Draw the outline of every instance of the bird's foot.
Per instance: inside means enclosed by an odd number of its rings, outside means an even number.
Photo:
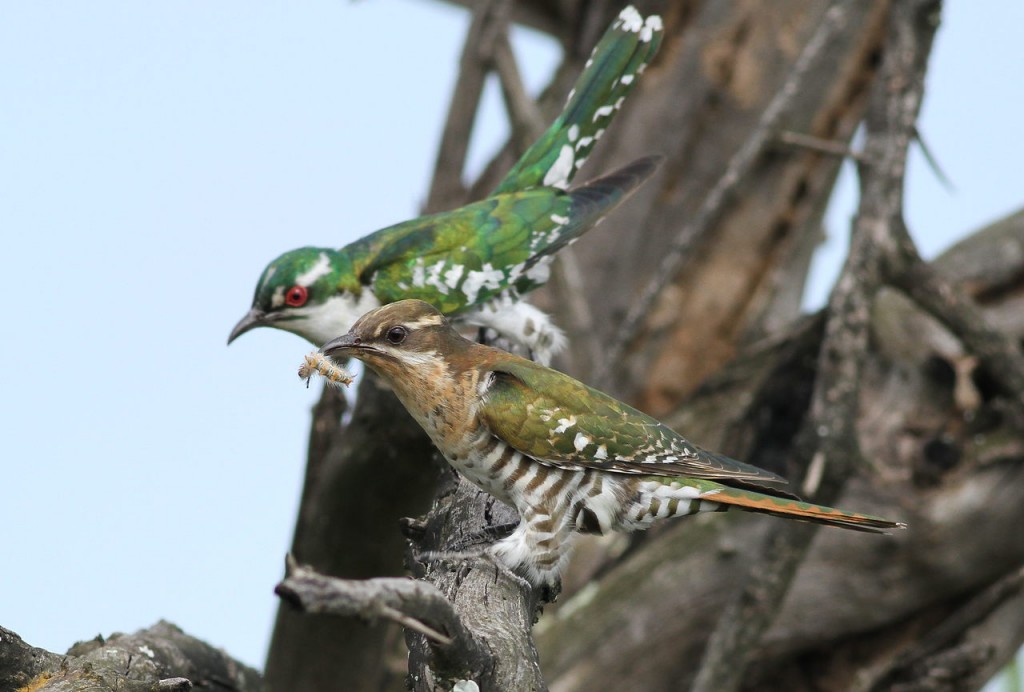
[[[424,551],[417,554],[416,559],[421,562],[427,563],[432,562],[467,562],[477,568],[494,568],[496,581],[499,574],[503,574],[521,588],[532,591],[533,586],[529,581],[517,573],[490,550],[490,545],[487,546],[480,546],[475,549],[456,551]]]

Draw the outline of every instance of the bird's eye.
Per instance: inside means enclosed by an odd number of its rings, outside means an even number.
[[[401,344],[405,339],[407,337],[408,331],[404,326],[395,326],[387,331],[386,338],[390,344],[397,345]]]
[[[306,287],[299,285],[294,285],[285,293],[285,303],[290,306],[295,307],[301,307],[308,301],[308,290]]]

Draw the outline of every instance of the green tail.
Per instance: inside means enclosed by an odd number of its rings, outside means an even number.
[[[492,194],[500,194],[542,186],[566,189],[634,85],[637,78],[657,52],[662,39],[663,31],[660,17],[653,15],[644,19],[634,7],[630,6],[623,10],[596,46],[568,99],[564,110],[543,135],[523,155]]]
[[[664,158],[656,155],[639,159],[608,174],[589,181],[569,192],[572,202],[568,223],[543,236],[536,236],[530,246],[531,254],[541,256],[553,254],[592,228],[608,213],[632,194],[655,171]]]

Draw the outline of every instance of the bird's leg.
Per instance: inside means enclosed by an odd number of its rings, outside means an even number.
[[[520,523],[516,521],[501,524],[489,525],[485,527],[480,531],[470,535],[483,539],[488,539],[492,542],[505,538],[511,534]]]
[[[565,335],[542,311],[510,294],[500,294],[464,316],[465,322],[490,328],[518,346],[521,352],[528,352],[534,360],[545,365],[549,363],[554,355],[563,350],[567,342]]]
[[[532,589],[533,585],[526,579],[517,573],[500,558],[491,551],[488,547],[480,546],[476,550],[460,551],[425,551],[415,555],[415,559],[420,563],[459,561],[474,563],[478,566],[493,567],[495,571],[495,576],[502,573],[519,586],[526,589]]]
[[[467,551],[472,552],[475,545],[482,549],[497,541],[505,538],[511,535],[518,526],[520,522],[516,521],[506,523],[486,526],[478,531],[471,532],[467,534],[455,543],[454,550],[457,553],[462,553]]]

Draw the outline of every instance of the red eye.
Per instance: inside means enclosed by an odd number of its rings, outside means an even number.
[[[286,304],[293,307],[300,307],[304,305],[308,298],[308,290],[305,286],[297,285],[293,286],[286,292],[285,299]]]

